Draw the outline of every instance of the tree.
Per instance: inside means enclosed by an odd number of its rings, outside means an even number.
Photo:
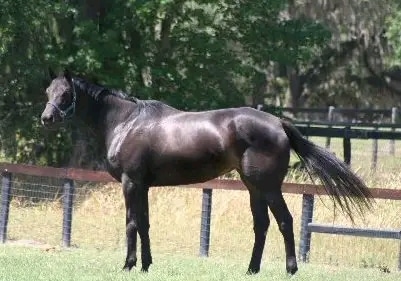
[[[48,83],[47,70],[49,66],[60,70],[67,66],[76,74],[101,84],[121,89],[142,98],[159,99],[181,109],[193,110],[209,109],[244,105],[246,96],[253,96],[253,103],[262,101],[267,86],[266,69],[274,63],[295,66],[308,62],[327,40],[330,35],[324,27],[312,20],[283,17],[283,13],[286,9],[286,2],[281,0],[241,1],[187,1],[155,0],[151,1],[119,0],[56,1],[40,0],[33,3],[19,0],[0,0],[2,11],[0,19],[0,121],[0,149],[14,161],[37,162],[44,164],[93,166],[100,162],[87,149],[88,135],[77,126],[67,130],[59,130],[57,134],[45,132],[40,126],[38,118],[45,102],[44,90]],[[72,148],[77,156],[71,159]],[[87,158],[77,157],[88,154]]]
[[[295,106],[299,104],[322,105],[336,105],[336,100],[339,105],[352,105],[356,107],[366,106],[371,107],[375,102],[375,96],[367,94],[377,83],[377,79],[372,79],[371,74],[366,67],[366,57],[376,60],[379,65],[389,51],[383,31],[387,28],[386,18],[393,13],[395,0],[375,1],[354,0],[348,1],[341,0],[327,1],[315,0],[299,1],[291,0],[288,10],[289,17],[306,17],[322,23],[329,28],[332,36],[329,44],[318,52],[310,63],[287,69],[290,93],[289,106]]]

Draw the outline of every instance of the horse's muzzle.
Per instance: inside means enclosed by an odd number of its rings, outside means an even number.
[[[51,125],[55,123],[55,120],[52,114],[42,114],[41,119],[41,121],[42,125],[46,127]]]
[[[55,125],[61,121],[62,121],[62,119],[57,112],[54,107],[48,104],[47,104],[41,115],[41,122],[43,126],[47,128]]]

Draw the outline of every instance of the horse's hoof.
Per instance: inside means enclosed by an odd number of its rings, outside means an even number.
[[[292,268],[287,268],[287,273],[291,276],[295,274],[298,270],[298,268],[296,267]]]
[[[290,275],[294,275],[298,270],[296,259],[297,258],[293,257],[287,260],[286,269],[288,274]]]
[[[125,266],[124,264],[123,270],[129,272],[132,268],[136,266],[136,261],[134,260],[129,260],[131,261],[126,261]]]
[[[152,263],[152,257],[150,256],[148,257],[142,257],[142,267],[141,272],[148,272],[148,270],[150,266]]]
[[[247,272],[245,273],[248,275],[253,275],[259,273],[260,269],[261,268],[248,268]]]
[[[143,263],[142,265],[141,272],[146,272],[144,273],[148,272],[148,270],[151,264],[151,262],[149,263]]]

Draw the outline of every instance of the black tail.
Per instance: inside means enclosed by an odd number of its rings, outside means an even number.
[[[300,132],[290,123],[283,120],[282,122],[284,130],[288,137],[291,147],[296,153],[300,159],[305,165],[309,173],[316,176],[320,179],[329,195],[339,204],[341,209],[352,219],[352,207],[356,207],[356,210],[361,214],[366,208],[370,210],[372,197],[368,188],[360,178],[350,170],[349,166],[337,158],[330,152],[316,145],[304,138]]]

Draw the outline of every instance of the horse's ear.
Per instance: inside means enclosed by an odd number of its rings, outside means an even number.
[[[72,77],[70,71],[68,69],[64,69],[63,75],[67,80],[68,81],[70,82],[72,79]]]
[[[48,68],[48,73],[51,80],[55,79],[57,77],[55,73],[51,67]]]

